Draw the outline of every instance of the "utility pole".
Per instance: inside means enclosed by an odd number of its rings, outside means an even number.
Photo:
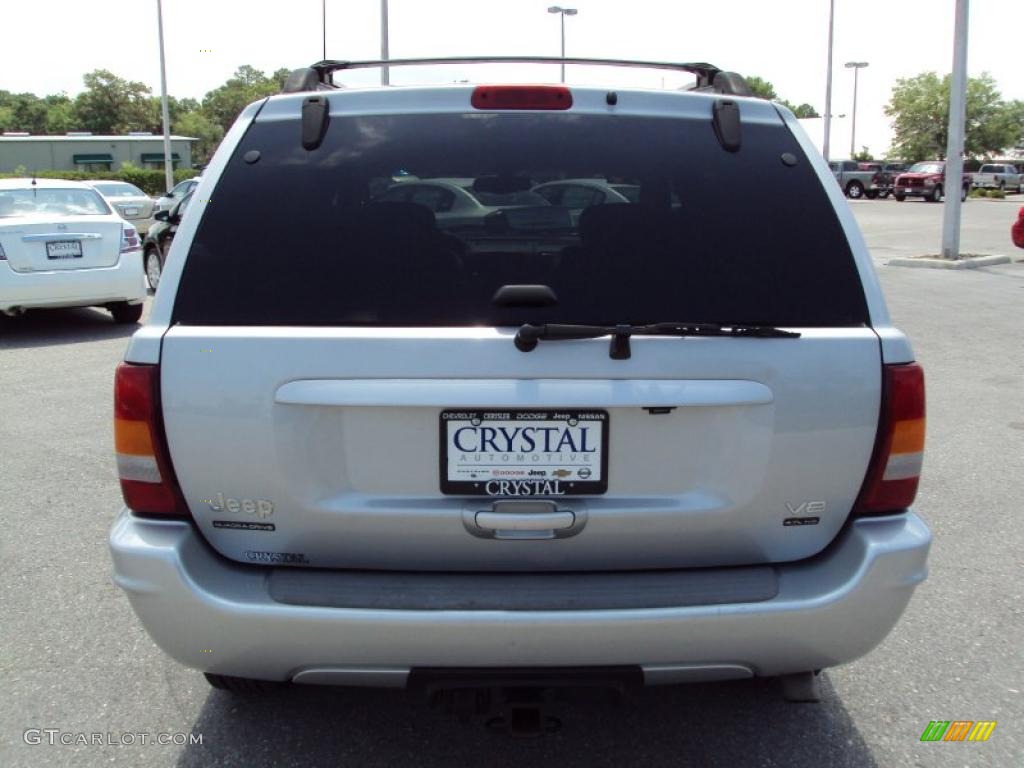
[[[326,51],[326,0],[322,0],[322,26],[323,48],[323,60],[327,60]]]
[[[174,186],[174,180],[172,156],[170,140],[170,127],[165,64],[164,39],[162,19],[162,0],[157,0],[159,47],[161,85],[161,102],[165,175],[166,190],[170,191]]]
[[[831,103],[832,96],[833,39],[834,25],[834,0],[830,0],[828,42],[826,97],[824,125],[823,150],[823,156],[827,162],[830,158]]]
[[[388,38],[389,32],[389,23],[388,0],[381,0],[381,59],[385,62],[389,60],[389,42]],[[381,84],[385,86],[390,84],[389,72],[389,68],[386,63],[381,70]]]
[[[969,0],[956,0],[953,67],[951,83],[947,149],[945,167],[945,198],[941,252],[942,258],[960,259],[961,190],[962,185],[966,100]]]

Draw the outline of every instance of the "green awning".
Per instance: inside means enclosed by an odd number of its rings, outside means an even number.
[[[111,154],[76,154],[72,156],[74,164],[80,164],[84,165],[93,164],[113,164],[113,159]]]
[[[164,154],[162,153],[141,153],[141,161],[147,163],[164,163]],[[180,162],[180,157],[178,153],[171,153],[171,157],[172,163]]]

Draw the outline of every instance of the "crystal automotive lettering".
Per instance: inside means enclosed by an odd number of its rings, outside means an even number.
[[[559,481],[525,480],[490,480],[485,485],[485,492],[491,496],[533,496],[537,495],[550,496],[556,496],[565,495],[565,491],[562,489]]]
[[[557,425],[536,427],[466,426],[456,429],[453,435],[453,442],[456,449],[464,453],[535,453],[596,453],[597,448],[591,435],[591,426]]]

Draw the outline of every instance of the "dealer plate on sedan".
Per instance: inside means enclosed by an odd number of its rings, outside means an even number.
[[[450,494],[507,497],[525,496],[548,497],[583,494],[602,494],[606,492],[609,430],[608,413],[602,410],[534,410],[500,409],[462,410],[442,410],[440,417],[441,493]]]
[[[82,246],[81,241],[51,241],[46,243],[47,259],[59,259],[82,258]]]

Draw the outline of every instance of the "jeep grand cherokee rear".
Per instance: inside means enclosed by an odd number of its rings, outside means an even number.
[[[924,435],[923,377],[905,337],[891,326],[864,242],[828,169],[788,111],[764,101],[703,93],[455,86],[330,91],[277,96],[248,107],[218,150],[179,229],[149,324],[135,336],[116,378],[116,446],[126,506],[110,533],[116,577],[153,639],[176,659],[215,678],[401,686],[419,670],[633,668],[649,683],[806,673],[860,657],[885,638],[923,577],[930,534],[909,508],[916,490]],[[636,203],[589,201],[578,214],[521,193],[563,178],[635,186]],[[495,210],[476,217],[447,216],[457,203],[451,184],[489,198]],[[755,191],[767,185],[787,192],[766,199]],[[396,203],[394,189],[403,183],[417,187]]]

